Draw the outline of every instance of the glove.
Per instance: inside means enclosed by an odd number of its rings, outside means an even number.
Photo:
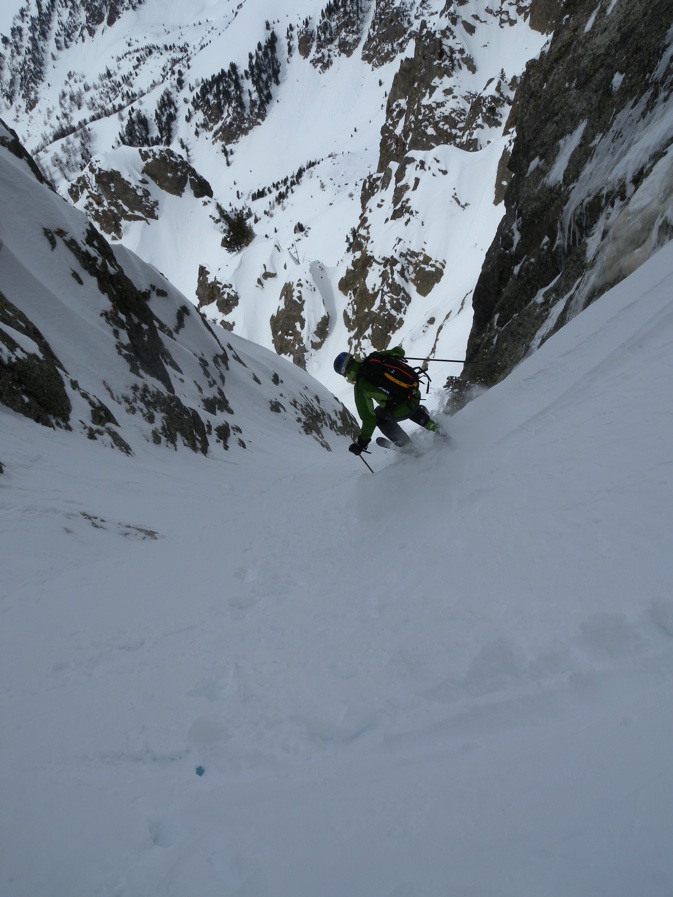
[[[349,451],[355,455],[359,455],[364,452],[367,452],[367,448],[369,444],[369,440],[366,440],[361,437],[358,437],[357,441],[353,443],[349,446]]]

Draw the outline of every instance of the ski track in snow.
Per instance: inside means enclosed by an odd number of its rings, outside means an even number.
[[[447,422],[456,450],[435,447],[428,433],[410,431],[428,451],[417,460],[373,452],[374,477],[345,450],[325,454],[311,440],[279,441],[277,451],[242,453],[222,462],[150,447],[130,459],[65,433],[42,430],[3,409],[0,477],[2,774],[1,891],[9,897],[144,897],[166,895],[277,897],[568,897],[669,897],[673,890],[672,829],[673,635],[670,425],[672,249],[666,249],[574,320],[505,381]]]

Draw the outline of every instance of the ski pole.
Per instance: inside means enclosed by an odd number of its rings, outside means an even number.
[[[462,359],[448,359],[432,358],[414,357],[406,356],[407,360],[417,360],[427,362],[457,363],[464,364],[491,365],[497,365],[501,362],[489,362],[469,361]]]
[[[363,462],[370,471],[370,472],[374,473],[373,469],[371,467],[364,457],[363,456],[360,452],[359,456]]]

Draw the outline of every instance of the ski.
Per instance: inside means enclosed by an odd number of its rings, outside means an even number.
[[[377,437],[375,441],[378,446],[390,450],[396,451],[403,454],[413,456],[421,454],[415,445],[410,441],[406,446],[400,446],[385,437]]]
[[[375,439],[377,445],[383,448],[399,452],[404,454],[417,456],[424,453],[413,443],[407,447],[399,446],[385,437],[380,436]],[[442,430],[437,433],[438,438],[447,448],[455,448],[455,443],[449,434]]]
[[[390,440],[381,436],[376,438],[376,444],[381,447],[387,449],[398,450],[402,450],[397,445]]]

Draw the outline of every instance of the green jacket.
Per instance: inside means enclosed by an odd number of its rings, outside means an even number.
[[[419,390],[408,400],[403,403],[395,405],[387,394],[366,380],[358,376],[363,360],[354,360],[347,371],[347,379],[354,384],[354,397],[357,410],[362,422],[359,437],[366,441],[370,440],[377,425],[374,402],[384,407],[387,413],[396,420],[403,420],[409,417],[421,402],[421,395]],[[380,353],[403,359],[405,354],[401,345]]]

